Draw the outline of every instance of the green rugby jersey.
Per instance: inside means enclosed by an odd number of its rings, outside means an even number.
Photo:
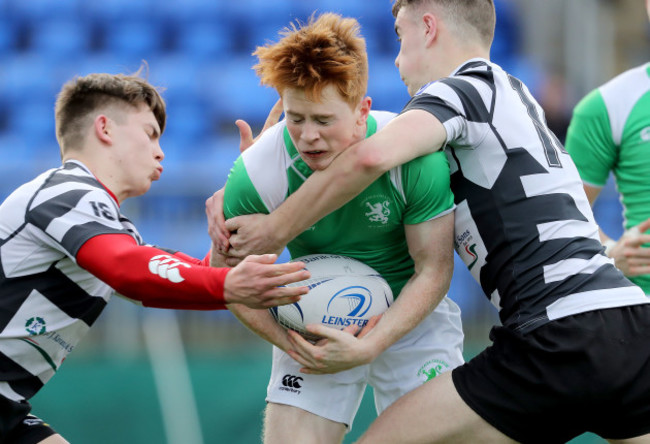
[[[449,182],[449,166],[444,153],[438,152],[417,159],[391,170],[380,177],[354,199],[321,220],[290,242],[288,248],[292,258],[308,254],[321,253],[339,254],[357,259],[376,269],[389,282],[395,298],[414,272],[414,264],[409,254],[403,224],[417,224],[446,214],[454,210],[454,201]],[[224,211],[226,218],[246,214],[272,212],[313,173],[300,157],[289,135],[284,120],[262,134],[259,140],[237,159],[229,175],[224,194]],[[372,111],[368,119],[367,137],[373,134],[395,116],[391,112]]]
[[[614,174],[617,189],[620,194],[623,207],[624,229],[637,225],[650,217],[650,62],[621,74],[590,93],[578,103],[574,111],[572,120],[567,133],[566,147],[574,161],[584,182],[592,186],[601,187],[605,185],[610,171]],[[650,276],[629,278],[642,287],[646,294],[650,294]]]

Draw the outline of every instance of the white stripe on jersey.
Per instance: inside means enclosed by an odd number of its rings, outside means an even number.
[[[600,87],[599,90],[606,105],[610,123],[613,141],[615,145],[620,145],[622,138],[624,128],[630,113],[640,98],[650,90],[650,78],[647,72],[649,64],[645,64],[636,68],[627,71],[615,77]]]
[[[595,229],[592,223],[574,220],[563,220],[538,224],[537,228],[539,232],[539,236],[540,242],[557,239],[565,239],[577,237],[584,237],[586,233],[592,232],[592,238],[597,239],[598,233],[597,226]]]
[[[24,397],[14,391],[8,383],[4,381],[0,381],[0,396],[2,396],[8,399],[15,401],[21,401],[25,398]]]
[[[286,192],[288,185],[286,171],[292,161],[284,148],[283,132],[286,125],[286,119],[282,121],[265,131],[254,145],[242,153],[241,157],[246,169],[248,176],[270,213],[286,199]]]
[[[468,150],[465,144],[458,146],[454,145],[455,148],[460,148],[455,153],[456,158],[453,157],[449,151],[446,151],[447,157],[450,164],[450,173],[458,172],[459,164],[463,166],[463,174],[467,179],[480,186],[488,189],[492,187],[502,171],[507,159],[505,152],[501,149],[497,150],[476,149]],[[469,127],[474,129],[473,135],[468,131],[460,131],[468,135],[468,140],[474,140],[485,141],[485,139],[492,139],[491,143],[499,147],[499,143],[493,133],[489,132],[489,125],[485,123],[483,124],[477,123]],[[462,122],[462,119],[452,119],[452,121],[458,121]],[[467,160],[472,158],[472,162]],[[475,162],[473,159],[479,159]]]
[[[648,303],[647,298],[640,298],[639,295],[638,287],[618,288],[615,294],[607,290],[595,290],[578,293],[566,296],[554,302],[547,307],[547,315],[550,320],[559,319],[569,315],[598,309],[619,307],[646,304]]]
[[[407,203],[406,196],[404,190],[402,179],[402,170],[401,166],[397,166],[399,167],[394,168],[389,171],[389,176],[392,183],[398,192],[404,203]]]
[[[544,265],[544,279],[546,283],[558,282],[578,274],[591,274],[604,265],[611,264],[611,260],[602,255],[596,255],[588,259],[583,259],[575,258],[565,259],[549,265]]]
[[[33,344],[26,339],[3,339],[0,343],[0,352],[11,357],[12,361],[26,369],[29,369],[30,373],[39,378],[44,385],[56,372],[48,360],[44,359],[40,351],[40,344]],[[57,369],[59,365],[62,362],[57,362]]]
[[[90,208],[92,204],[104,204],[113,207],[113,214],[118,215],[119,213],[112,198],[106,192],[90,186],[90,191],[81,198],[76,207],[72,208],[68,213],[64,214],[59,217],[52,220],[46,229],[46,233],[58,242],[62,241],[64,236],[69,232],[70,228],[82,223],[89,222],[88,213],[79,211],[78,207],[86,207]],[[92,221],[114,230],[123,230],[124,228],[119,219],[112,220],[98,216]],[[64,184],[51,188],[57,188],[60,192],[65,191],[69,188],[69,184]]]
[[[69,190],[69,182],[62,182],[62,183],[42,189],[34,198],[30,206],[30,210],[41,204],[50,200]],[[97,187],[86,183],[79,182],[76,185],[75,189],[93,191],[97,190]],[[68,176],[72,179],[76,178],[87,177],[87,175],[80,176],[79,174],[59,174],[64,171],[57,172],[57,176]]]
[[[579,174],[573,162],[563,162],[562,168],[548,168],[545,174],[533,174],[521,177],[521,182],[528,197],[555,194],[564,190],[576,189],[581,190],[583,185],[579,178]],[[591,223],[596,224],[592,209],[585,193],[572,193],[572,198],[580,213]],[[599,237],[594,238],[600,241]],[[597,226],[594,226],[597,232]]]

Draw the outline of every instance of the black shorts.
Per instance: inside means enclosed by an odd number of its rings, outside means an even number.
[[[5,444],[35,444],[56,433],[50,426],[37,417],[30,414],[31,406],[27,401],[17,402],[0,396],[0,443]]]
[[[489,423],[512,439],[525,443],[564,443],[585,432],[592,432],[606,439],[623,439],[650,433],[650,304],[586,312],[553,321],[525,335],[503,327],[494,327],[489,334],[493,344],[476,357],[452,372],[453,381],[460,396],[473,410]]]

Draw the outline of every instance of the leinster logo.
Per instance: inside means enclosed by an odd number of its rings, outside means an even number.
[[[25,328],[28,333],[33,336],[38,335],[44,334],[46,331],[46,323],[44,319],[40,317],[31,317],[26,321]]]
[[[332,325],[339,325],[346,326],[355,324],[363,327],[367,322],[364,317],[372,305],[372,294],[368,288],[361,286],[351,286],[343,289],[336,293],[329,301],[327,307],[328,316],[323,317],[322,323]]]

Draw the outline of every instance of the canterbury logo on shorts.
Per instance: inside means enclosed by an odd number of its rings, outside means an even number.
[[[174,283],[179,283],[185,280],[181,275],[179,267],[183,267],[190,268],[190,265],[169,255],[156,255],[149,260],[149,271],[153,274],[157,275]]]
[[[283,386],[287,387],[296,388],[301,388],[301,386],[300,381],[304,381],[302,377],[287,374],[283,377],[282,382]]]

